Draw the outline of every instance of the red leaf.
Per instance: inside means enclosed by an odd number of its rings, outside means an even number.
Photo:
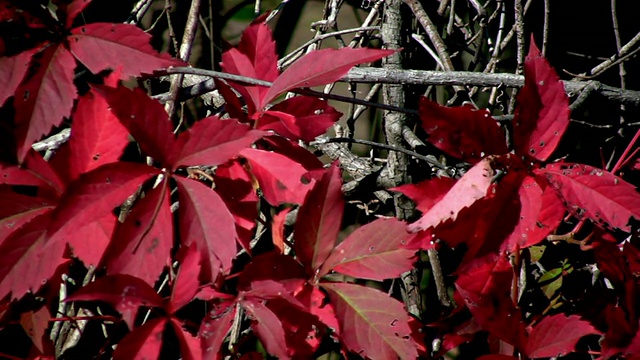
[[[625,281],[633,277],[622,251],[616,244],[611,242],[598,240],[593,242],[593,254],[598,268],[613,285],[616,289],[624,287]],[[625,243],[624,247],[627,248],[629,243]],[[604,232],[599,228],[597,232]]]
[[[258,128],[264,130],[272,130],[279,134],[292,140],[302,140],[306,142],[312,141],[318,136],[324,134],[343,114],[337,111],[324,100],[305,96],[297,96],[278,103],[265,112],[258,120]]]
[[[79,13],[83,11],[85,7],[91,3],[91,0],[75,0],[67,6],[65,10],[67,14],[65,25],[66,28],[70,28],[75,18]]]
[[[335,334],[339,336],[341,332],[333,307],[329,304],[329,300],[326,294],[318,287],[307,284],[301,291],[296,294],[296,298],[300,300],[308,308],[310,313],[318,317],[319,320],[326,326],[332,329]]]
[[[343,48],[338,50],[334,49],[324,49],[310,52],[294,63],[288,68],[274,81],[272,86],[263,98],[259,108],[263,108],[280,94],[291,89],[301,87],[310,87],[328,84],[336,81],[343,77],[355,65],[362,63],[375,61],[394,53],[394,50],[381,50],[361,48],[356,49],[350,48]]]
[[[18,145],[18,159],[21,163],[33,143],[51,131],[52,127],[59,126],[63,119],[70,115],[74,100],[77,96],[75,86],[73,82],[73,73],[76,66],[75,60],[69,51],[59,45],[51,45],[42,52],[38,58],[34,58],[33,62],[37,64],[35,72],[27,75],[22,84],[17,88],[14,100],[16,129]]]
[[[305,148],[302,147],[295,142],[293,142],[281,136],[267,136],[262,140],[272,148],[274,152],[284,155],[290,159],[303,166],[307,171],[318,170],[318,176],[309,176],[310,179],[319,179],[324,171],[324,164],[315,155]]]
[[[601,334],[588,322],[575,315],[567,316],[563,314],[556,314],[558,315],[547,316],[531,330],[525,352],[529,358],[543,358],[563,356],[574,351],[575,345],[581,337],[591,334]]]
[[[288,293],[296,293],[306,281],[307,276],[303,267],[292,257],[271,252],[254,257],[250,264],[247,265],[241,274],[238,283],[238,289],[249,291],[253,287],[253,283],[261,281],[276,281],[283,286]]]
[[[74,230],[110,214],[115,207],[121,204],[145,181],[150,177],[158,173],[156,169],[144,165],[120,162],[107,164],[81,176],[77,181],[71,184],[61,200],[59,206],[54,210],[52,222],[48,230],[49,241],[61,241],[66,242],[73,234]]]
[[[164,329],[167,322],[167,318],[156,318],[150,320],[142,326],[134,329],[119,342],[113,354],[114,360],[129,360],[143,360],[158,359],[161,348]]]
[[[316,272],[326,260],[335,246],[344,210],[344,199],[341,191],[342,179],[340,168],[335,163],[325,173],[305,198],[304,202],[299,209],[294,231],[295,237],[294,248],[296,255],[309,274],[316,276]]]
[[[0,89],[0,106],[2,106],[7,99],[13,95],[27,71],[31,58],[34,54],[34,50],[29,51],[25,51],[11,57],[0,57],[0,84],[4,84]]]
[[[391,190],[400,192],[416,203],[416,208],[424,214],[441,200],[453,186],[457,182],[453,178],[443,177],[441,178],[434,178],[423,181],[417,184],[407,184],[389,189]]]
[[[65,171],[69,174],[69,180],[74,180],[81,174],[88,172],[104,164],[117,161],[128,142],[128,132],[109,109],[109,106],[103,96],[91,91],[80,98],[73,117],[72,132],[64,155],[60,151],[54,159],[54,163],[58,161],[56,167]],[[64,166],[58,160],[64,160]]]
[[[199,287],[200,261],[200,255],[196,248],[193,244],[192,246],[181,248],[184,250],[181,258],[180,267],[175,279],[172,289],[170,300],[167,307],[167,311],[173,313],[189,303],[194,297]]]
[[[182,325],[176,319],[172,318],[170,322],[175,332],[179,342],[182,359],[187,360],[198,360],[202,359],[202,353],[200,345],[200,339],[191,335],[190,333],[186,331]]]
[[[163,307],[163,301],[153,288],[141,279],[125,274],[116,274],[97,279],[96,281],[89,284],[67,297],[64,301],[103,301],[113,306],[116,311],[120,312],[130,329],[133,329],[133,324],[135,313],[140,306],[157,307]]]
[[[235,302],[225,302],[219,305],[214,305],[214,307],[205,318],[202,322],[198,334],[201,339],[203,358],[208,359],[221,359],[220,352],[223,343],[234,321],[237,310]]]
[[[261,302],[254,298],[249,298],[242,301],[243,307],[245,308],[247,315],[252,321],[251,326],[269,353],[281,359],[290,359],[291,357],[287,346],[284,329],[281,321],[277,315],[273,313],[270,309]]]
[[[227,83],[219,79],[214,78],[214,82],[220,94],[225,99],[225,111],[233,118],[237,119],[243,123],[250,122],[247,116],[248,115],[243,109],[243,104],[235,91],[233,91],[230,84],[235,85],[234,89],[247,101],[248,112],[252,114],[255,112],[255,105],[249,101],[250,97],[245,88],[240,85],[235,84],[231,82]],[[233,72],[225,71],[231,73]],[[222,65],[224,65],[223,61]]]
[[[257,22],[252,24],[243,32],[241,40],[238,46],[238,50],[247,56],[251,62],[257,75],[260,76],[260,79],[272,82],[279,76],[279,72],[277,68],[277,54],[276,45],[270,28],[263,22]]]
[[[348,349],[364,357],[386,359],[417,359],[417,345],[411,336],[411,330],[407,321],[409,317],[406,312],[402,303],[390,297],[381,291],[358,285],[338,283],[321,283],[321,287],[328,292],[340,325],[342,340]]]
[[[309,309],[305,308],[297,299],[286,293],[281,284],[279,287],[275,287],[270,291],[277,290],[278,292],[270,294],[267,298],[266,307],[277,316],[281,323],[284,330],[286,344],[289,354],[294,358],[311,358],[314,352],[319,347],[319,341],[317,336],[324,328],[315,315],[309,313]],[[266,283],[279,284],[275,282],[267,279]],[[257,299],[264,299],[262,296]]]
[[[54,208],[55,203],[43,198],[33,197],[16,193],[8,189],[0,188],[0,244],[13,232],[37,216],[50,211]]]
[[[82,261],[85,266],[97,266],[111,240],[117,221],[115,215],[109,213],[98,219],[89,222],[85,224],[80,224],[72,233],[65,237],[71,252],[71,256],[76,257]],[[64,246],[66,244],[57,240],[52,242],[49,240],[48,245],[57,242]]]
[[[118,223],[115,233],[102,262],[106,267],[108,274],[127,274],[141,279],[151,286],[153,286],[167,264],[173,244],[173,224],[168,191],[165,179],[158,189],[150,190],[144,198],[138,200],[132,210],[123,223]]]
[[[416,235],[406,232],[406,223],[395,219],[379,219],[357,229],[334,249],[322,266],[317,276],[320,277],[333,270],[352,277],[381,281],[385,279],[398,277],[402,273],[412,269],[415,258],[416,249],[409,248],[408,244]]]
[[[511,300],[510,295],[513,270],[505,257],[491,254],[482,258],[478,258],[468,263],[457,271],[460,275],[456,281],[455,286],[462,296],[467,307],[481,327],[500,339],[521,349],[526,342],[525,330],[520,311],[514,305]]]
[[[240,42],[237,49],[230,49],[222,55],[222,69],[226,72],[245,76],[267,81],[272,82],[278,77],[276,46],[271,31],[266,24],[259,22],[251,25],[244,31]],[[268,87],[240,85],[235,83],[231,83],[245,98],[248,104],[248,109],[250,114],[255,112],[268,90]]]
[[[47,252],[42,251],[45,247],[45,231],[49,221],[50,213],[44,213],[11,234],[0,246],[0,298],[4,298],[7,294],[11,293],[13,299],[21,298],[27,291],[36,292],[55,272],[56,268],[62,263],[63,246],[53,247],[47,247]]]
[[[487,110],[476,110],[472,106],[450,107],[444,107],[422,96],[420,102],[420,115],[423,129],[429,134],[429,142],[449,155],[474,164],[487,155],[502,155],[508,152],[504,130],[499,125],[491,116]]]
[[[609,226],[631,232],[630,219],[640,220],[640,196],[634,186],[609,172],[585,164],[561,163],[553,163],[536,172],[546,177],[551,185],[566,203],[567,208],[578,216],[583,216],[603,227]]]
[[[258,196],[256,194],[252,186],[250,177],[246,170],[239,162],[235,160],[217,167],[214,177],[214,183],[218,193],[221,197],[234,217],[236,228],[241,245],[248,251],[250,251],[250,241],[253,237],[253,229],[256,225]]]
[[[250,163],[250,170],[257,180],[265,198],[269,203],[275,206],[285,203],[299,204],[303,201],[311,186],[302,176],[308,172],[302,166],[285,156],[277,153],[248,148],[241,151],[241,156],[245,157]]]
[[[17,185],[35,186],[39,187],[38,192],[40,196],[58,198],[62,193],[66,186],[52,167],[51,163],[44,161],[41,155],[33,150],[29,150],[23,164],[19,166],[11,164],[6,164],[0,163],[0,184]]]
[[[149,43],[152,36],[134,25],[107,23],[94,23],[72,29],[68,39],[71,52],[81,62],[94,74],[107,69],[114,69],[121,66],[122,75],[133,76],[138,76],[144,73],[150,74],[155,70],[172,66],[181,66],[182,62],[171,58],[166,54],[158,54]]]
[[[111,108],[112,113],[116,116],[140,145],[143,152],[158,161],[164,166],[170,164],[168,160],[176,150],[176,142],[171,123],[163,106],[158,102],[152,99],[141,89],[137,88],[130,90],[122,85],[115,89],[106,87],[96,88],[97,92],[103,94]]]
[[[537,244],[558,227],[562,220],[564,215],[564,207],[551,187],[543,183],[544,189],[541,188],[535,178],[528,176],[524,179],[518,190],[519,199],[521,204],[519,220],[515,228],[511,234],[503,244],[501,248],[506,251],[513,252],[518,248],[522,249]]]
[[[495,174],[494,167],[494,158],[485,158],[474,166],[459,180],[452,187],[438,202],[417,221],[408,226],[409,231],[415,232],[434,227],[443,222],[449,219],[455,220],[459,212],[463,209],[470,206],[476,201],[485,197],[489,188],[492,183],[492,178]]]
[[[180,231],[183,245],[188,246],[194,242],[202,255],[202,266],[204,267],[207,280],[215,280],[221,268],[226,274],[230,269],[237,252],[237,235],[233,217],[221,198],[215,191],[196,181],[175,177],[178,184],[180,207],[179,211]]]
[[[25,312],[20,314],[20,324],[29,338],[31,339],[35,347],[43,354],[45,350],[43,345],[43,341],[49,341],[48,337],[45,337],[47,328],[49,327],[50,314],[46,306],[35,312],[31,311]]]
[[[218,165],[226,162],[235,156],[265,134],[263,131],[250,130],[247,125],[239,123],[234,119],[222,120],[215,116],[211,116],[198,122],[188,131],[181,134],[175,148],[167,149],[173,153],[170,157],[169,161],[170,167],[174,170],[180,166],[209,165]]]
[[[531,155],[541,161],[547,160],[557,146],[570,121],[570,115],[569,102],[562,83],[556,73],[546,60],[541,55],[532,37],[529,52],[524,65],[525,85],[518,94],[513,123],[514,131],[514,140],[516,153]]]
[[[435,238],[439,238],[447,242],[451,247],[464,242],[468,248],[462,263],[467,262],[474,258],[497,252],[512,233],[519,221],[519,215],[522,207],[518,195],[518,190],[526,173],[516,170],[509,170],[497,183],[491,186],[487,197],[476,202],[471,206],[461,211],[455,221],[450,220],[434,229]]]

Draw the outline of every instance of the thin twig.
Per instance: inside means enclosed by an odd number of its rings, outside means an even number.
[[[451,0],[441,0],[439,6],[437,10],[437,12],[440,16],[444,16],[446,10],[449,4],[449,1]]]
[[[444,67],[440,58],[428,44],[426,44],[422,35],[414,34],[410,36],[421,45],[430,55],[436,62],[437,64],[440,68],[444,68]]]
[[[129,16],[125,22],[129,24],[136,24],[140,22],[153,2],[153,0],[139,0],[135,5]]]
[[[383,149],[388,150],[399,152],[411,156],[415,158],[426,162],[433,166],[443,170],[447,170],[447,167],[429,157],[407,149],[391,145],[379,143],[372,141],[361,139],[349,138],[343,137],[338,138],[318,138],[310,143],[314,145],[330,143],[353,143],[371,146]]]
[[[516,44],[517,49],[516,56],[517,63],[515,73],[518,74],[522,74],[524,70],[525,49],[524,30],[524,13],[522,5],[522,0],[515,0],[514,10],[515,12],[515,25],[514,23],[516,34]],[[515,106],[515,100],[519,91],[515,90],[511,92],[511,96],[508,108],[508,113],[513,113]]]
[[[614,66],[624,62],[633,57],[640,51],[640,47],[639,47],[619,58],[611,62],[607,62],[607,66],[603,67],[597,72],[590,75],[585,75],[585,73],[581,74],[575,74],[570,72],[565,69],[562,71],[574,77],[574,79],[581,80],[590,80],[596,78],[609,69]]]
[[[286,68],[291,62],[290,60],[303,51],[309,46],[315,43],[325,39],[333,37],[356,32],[367,31],[377,31],[381,28],[378,26],[365,26],[361,27],[348,29],[327,33],[321,34],[309,40],[299,47],[283,57],[278,61],[278,68],[281,69]]]
[[[521,88],[524,84],[524,77],[520,75],[501,73],[494,74],[458,71],[450,72],[418,70],[390,70],[375,68],[353,68],[340,80],[347,82],[408,84],[417,85],[456,85],[490,87],[495,86],[504,86],[512,88]],[[154,76],[180,73],[191,74],[224,79],[250,85],[271,86],[270,82],[216,71],[185,67],[176,67],[157,72]],[[611,101],[634,107],[640,107],[640,91],[626,90],[605,85],[600,85],[597,93]],[[577,81],[564,81],[565,91],[570,94],[579,93],[585,86],[583,82]],[[211,84],[204,84],[199,90],[204,93],[212,90]],[[361,100],[353,99],[360,102],[355,104],[369,105]],[[333,98],[337,100],[350,99],[349,97]],[[299,91],[303,94],[311,94],[314,92],[304,91]],[[394,111],[403,111],[396,108],[388,108]],[[334,95],[325,94],[325,98],[329,98]],[[160,94],[156,97],[162,99],[164,95]],[[194,91],[190,96],[197,96]],[[379,105],[375,107],[384,108]]]
[[[543,56],[546,56],[546,52],[547,48],[549,32],[549,23],[550,9],[550,5],[549,0],[544,0],[544,20],[543,31],[542,48],[541,52]]]
[[[363,100],[367,101],[371,101],[376,94],[380,90],[381,84],[374,84],[371,88],[368,93]],[[364,105],[358,105],[355,110],[353,116],[353,120],[357,120],[360,116],[368,107]]]
[[[616,42],[616,49],[619,54],[622,47],[619,29],[617,13],[616,6],[616,0],[611,0],[611,7],[612,19],[614,35]],[[622,89],[626,89],[626,74],[625,65],[623,61],[618,64],[620,81],[620,86]],[[624,124],[625,120],[623,115],[625,110],[625,105],[620,105],[621,114],[620,115],[620,124]],[[621,127],[620,132],[621,136],[623,129]]]
[[[595,74],[599,74],[603,72],[603,70],[608,69],[612,64],[614,62],[618,59],[626,55],[640,40],[640,32],[638,32],[631,40],[621,47],[617,54],[614,55],[600,64],[593,68],[587,73],[582,73],[577,76],[583,77]],[[578,80],[578,78],[572,80]]]
[[[183,61],[188,62],[190,55],[197,28],[201,1],[199,0],[192,0],[182,40],[178,54],[178,58]],[[172,117],[175,111],[175,105],[178,93],[182,86],[182,82],[184,78],[184,74],[179,74],[176,76],[172,77],[170,88],[170,95],[169,99],[165,104],[165,109],[169,115],[169,117]]]
[[[444,70],[449,71],[455,71],[445,44],[442,39],[435,26],[418,0],[403,0],[411,9],[417,19],[429,37],[435,48],[441,60]],[[458,86],[454,86],[455,91],[465,91],[464,87]]]
[[[444,280],[444,276],[440,262],[437,250],[431,247],[427,252],[430,262],[432,270],[432,273],[436,287],[436,291],[440,302],[444,307],[451,307],[451,301],[448,295],[447,288]]]

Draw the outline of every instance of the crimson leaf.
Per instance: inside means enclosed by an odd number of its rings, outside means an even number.
[[[394,50],[381,50],[361,48],[355,49],[346,47],[338,50],[334,49],[324,49],[311,52],[307,54],[293,64],[288,68],[274,81],[272,86],[264,96],[260,104],[259,109],[263,108],[280,94],[291,89],[301,87],[310,87],[322,85],[334,82],[338,80],[345,75],[355,65],[362,63],[375,61],[394,53]]]
[[[417,345],[411,336],[411,331],[407,322],[409,316],[404,309],[403,304],[380,291],[363,286],[339,283],[320,283],[321,287],[328,292],[330,298],[340,325],[342,340],[348,349],[369,358],[392,359],[417,359]]]
[[[416,250],[409,247],[409,243],[415,235],[406,232],[406,224],[396,219],[379,219],[357,229],[346,239],[335,248],[319,270],[318,278],[332,270],[358,278],[377,280],[381,281],[385,279],[398,277],[402,273],[411,269],[413,264]]]
[[[567,316],[563,314],[557,314],[550,316],[546,316],[531,330],[525,352],[529,358],[543,358],[563,356],[574,351],[575,346],[580,338],[586,335],[593,334],[601,334],[588,322],[575,315]]]
[[[569,123],[570,110],[563,84],[553,69],[541,55],[532,38],[529,51],[524,65],[525,85],[518,94],[513,123],[514,131],[514,140],[516,153],[533,155],[537,160],[546,161],[557,146]]]
[[[640,219],[640,196],[633,185],[607,171],[583,164],[563,163],[552,163],[536,172],[546,177],[551,185],[566,203],[570,211],[574,212],[578,216],[583,216],[604,227],[609,226],[631,232],[630,222],[632,218]]]
[[[213,190],[201,183],[192,180],[176,177],[179,191],[180,211],[179,215],[181,238],[184,245],[188,246],[195,243],[202,257],[206,276],[209,280],[214,281],[222,268],[226,274],[231,268],[232,262],[237,252],[237,234],[233,217],[219,195]]]
[[[309,274],[315,274],[317,269],[324,263],[334,247],[340,227],[344,210],[344,201],[341,189],[342,180],[340,168],[334,164],[324,174],[307,195],[298,212],[298,220],[294,226],[295,239],[294,248],[297,256]]]
[[[498,155],[507,153],[508,149],[505,142],[505,132],[491,116],[487,110],[477,110],[470,106],[455,107],[451,108],[441,106],[423,96],[420,100],[420,116],[423,129],[429,134],[428,140],[436,147],[452,156],[473,164],[485,156],[493,154]]]

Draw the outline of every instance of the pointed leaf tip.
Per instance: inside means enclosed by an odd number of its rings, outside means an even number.
[[[301,58],[288,68],[274,81],[272,86],[261,101],[260,108],[263,108],[270,102],[283,92],[296,88],[303,87],[313,87],[328,84],[336,81],[345,75],[354,66],[362,63],[375,61],[390,55],[396,52],[395,50],[383,50],[363,48],[356,49],[348,48],[340,49],[324,49],[311,52]]]
[[[513,123],[514,131],[514,142],[516,153],[531,156],[541,161],[546,161],[558,145],[569,124],[570,111],[569,106],[569,100],[563,85],[555,71],[541,54],[532,40],[529,52],[524,64],[525,84],[518,95]]]
[[[340,227],[344,210],[344,199],[341,191],[342,179],[341,172],[338,166],[334,164],[329,168],[306,196],[304,202],[299,209],[297,221],[294,228],[295,238],[295,250],[300,262],[306,267],[308,274],[314,274],[326,260],[334,247]]]

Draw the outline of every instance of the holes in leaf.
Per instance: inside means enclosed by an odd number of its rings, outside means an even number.
[[[530,148],[529,152],[532,154],[535,154],[536,153],[535,149],[531,148]]]
[[[25,90],[23,96],[23,100],[26,101],[29,99],[30,94],[29,90]]]
[[[390,324],[390,326],[397,326],[398,322],[398,319],[394,319]]]
[[[109,177],[107,177],[105,181],[107,184],[111,184],[111,181]]]
[[[94,161],[100,160],[99,159],[101,155],[102,154],[97,153],[99,154],[95,154],[92,158],[93,162]]]
[[[375,248],[373,247],[375,246],[370,246],[369,248],[369,252],[373,252]]]
[[[86,33],[86,28],[84,27],[82,27],[81,30],[82,33]]]
[[[540,147],[544,147],[545,143],[544,141],[541,141],[539,145]]]

